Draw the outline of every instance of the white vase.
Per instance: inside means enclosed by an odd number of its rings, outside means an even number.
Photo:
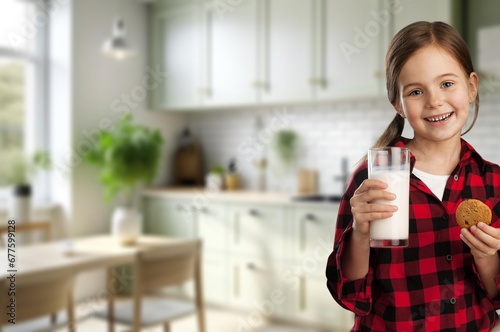
[[[206,189],[209,191],[214,192],[218,192],[222,190],[224,182],[223,183],[223,178],[222,176],[217,174],[209,173],[206,177]]]
[[[111,231],[112,235],[116,237],[121,244],[126,245],[134,244],[137,240],[141,233],[142,229],[142,216],[139,212],[134,209],[125,207],[117,207],[114,212],[112,217],[111,226]]]

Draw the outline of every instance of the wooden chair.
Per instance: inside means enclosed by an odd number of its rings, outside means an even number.
[[[36,222],[24,223],[20,224],[16,224],[14,230],[15,234],[22,233],[29,233],[42,232],[43,236],[42,241],[48,242],[52,240],[51,223],[50,221],[38,221]],[[13,231],[12,227],[8,225],[2,225],[0,228],[0,248],[6,246],[3,242],[3,234],[7,234]]]
[[[96,312],[96,317],[107,318],[111,325],[115,322],[132,326],[134,314],[139,315],[141,328],[162,324],[165,332],[170,332],[170,322],[187,315],[197,313],[198,332],[206,332],[202,288],[201,265],[201,253],[202,243],[200,239],[195,240],[181,240],[177,243],[156,248],[145,253],[140,253],[139,255],[134,288],[141,296],[140,307],[135,309],[139,310],[135,313],[132,301],[128,301],[114,305],[112,293],[109,299],[108,309]],[[157,291],[169,286],[180,285],[190,280],[194,281],[194,301],[189,301],[170,298],[166,296],[144,297],[151,292]]]
[[[9,290],[11,283],[9,279],[0,281],[0,314],[0,332],[29,331],[50,331],[57,327],[67,325],[69,331],[76,331],[72,293],[75,277],[74,273],[70,271],[66,272],[61,271],[61,273],[40,275],[27,277],[16,277],[15,282],[15,311],[15,326],[8,321],[12,317],[6,314],[5,310],[12,311],[8,307],[10,303],[10,299],[14,297],[14,294],[9,295]],[[62,322],[56,322],[54,313],[64,309],[66,309],[67,318]],[[46,319],[36,319],[47,315]]]
[[[72,292],[75,276],[72,274],[65,273],[55,276],[37,276],[35,280],[27,280],[16,278],[16,325],[13,325],[8,322],[8,315],[2,314],[0,318],[0,332],[2,331],[3,324],[5,332],[10,331],[37,331],[50,330],[57,326],[61,326],[68,325],[70,331],[74,331],[74,314]],[[11,232],[15,234],[32,234],[40,231],[43,234],[41,241],[48,242],[52,240],[51,221],[36,221],[36,222],[16,224],[14,229],[6,225],[0,226],[0,247],[6,247],[6,244],[2,244],[2,235]],[[9,287],[9,281],[2,280],[0,283],[0,294],[7,295]],[[0,312],[6,308],[10,296],[1,296],[1,307]],[[67,317],[63,317],[62,321],[58,322],[57,313],[65,308]],[[46,315],[46,319],[36,319]],[[19,324],[24,321],[24,324]]]

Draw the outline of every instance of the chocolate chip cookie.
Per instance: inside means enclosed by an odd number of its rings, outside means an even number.
[[[488,225],[491,223],[492,215],[491,209],[487,205],[480,201],[476,199],[468,199],[461,202],[458,207],[456,211],[456,222],[460,227],[469,229],[472,226],[477,224],[481,221]]]

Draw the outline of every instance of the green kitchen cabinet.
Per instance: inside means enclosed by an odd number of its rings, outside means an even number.
[[[285,319],[289,318],[291,299],[287,297],[287,291],[286,286],[283,282],[283,278],[287,267],[283,261],[272,261],[267,257],[260,257],[236,254],[230,256],[229,276],[230,276],[228,287],[229,293],[229,303],[233,308],[247,312],[249,318],[252,314],[261,316],[265,318],[280,318]],[[238,328],[246,328],[255,326],[246,326],[244,325]],[[249,323],[247,319],[243,322]]]
[[[285,250],[286,242],[286,221],[284,218],[284,208],[281,206],[262,206],[258,204],[231,204],[228,209],[229,213],[230,230],[229,237],[231,254],[236,254],[252,256],[274,261],[283,260],[287,254]]]
[[[182,2],[177,1],[159,2],[152,5],[149,10],[151,25],[151,55],[150,70],[163,73],[158,82],[150,83],[149,92],[149,108],[154,110],[165,109],[188,109],[197,108],[202,105],[204,95],[202,90],[203,82],[201,75],[202,61],[201,57],[203,37],[202,32],[202,22],[203,8],[200,1],[186,0]]]
[[[151,89],[151,110],[182,111],[250,106],[289,104],[299,104],[362,98],[382,98],[385,94],[384,58],[390,38],[403,26],[418,20],[445,21],[461,29],[461,0],[354,0],[346,2],[341,0],[250,0],[246,1],[158,0],[150,5],[149,14],[151,21],[151,66],[158,67],[168,75],[158,88]]]
[[[289,208],[289,219],[293,227],[292,241],[293,245],[291,251],[294,263],[304,267],[304,273],[323,277],[324,275],[327,259],[333,248],[333,239],[338,208],[338,204],[329,204],[321,207],[296,206]]]
[[[322,327],[334,327],[335,331],[348,331],[353,324],[353,314],[339,306],[333,299],[326,287],[325,273],[327,260],[333,248],[333,239],[339,203],[317,206],[303,206],[297,205],[289,208],[287,218],[292,225],[292,245],[291,250],[292,258],[288,272],[284,279],[287,286],[291,306],[290,311],[297,320]]]
[[[203,276],[205,300],[209,303],[238,310],[249,315],[258,314],[267,318],[287,321],[294,324],[322,329],[347,330],[352,324],[352,314],[339,306],[330,295],[326,287],[325,271],[327,258],[333,248],[333,240],[338,204],[324,203],[276,203],[249,201],[234,201],[215,198],[204,204],[194,204],[196,196],[194,191],[192,197],[184,195],[143,195],[143,206],[146,233],[183,237],[198,237],[203,239]],[[176,290],[175,295],[193,296],[188,287]],[[242,320],[243,325],[250,321]],[[250,327],[241,325],[241,329]]]
[[[143,209],[145,224],[144,230],[146,234],[162,235],[185,238],[203,238],[203,247],[202,264],[205,295],[205,300],[216,303],[226,303],[228,298],[227,291],[227,236],[225,212],[225,206],[221,204],[209,204],[202,206],[194,204],[192,199],[177,199],[143,196]],[[192,296],[192,288],[189,284],[173,291],[176,296]]]
[[[197,236],[195,213],[194,213],[188,200],[167,200],[155,197],[144,198],[143,209],[145,223],[144,224],[144,231],[146,234],[157,235],[167,235],[184,238],[192,238]]]
[[[207,32],[206,36],[205,51],[202,55],[205,67],[202,69],[206,90],[204,91],[205,105],[211,107],[231,105],[252,104],[257,102],[261,94],[258,55],[263,28],[260,24],[261,1],[240,1],[237,6],[228,5],[217,7],[217,2],[214,2],[212,10],[208,9],[204,10],[204,28]]]

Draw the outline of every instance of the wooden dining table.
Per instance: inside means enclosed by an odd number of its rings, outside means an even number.
[[[159,247],[168,246],[174,250],[177,244],[182,245],[184,239],[144,235],[140,236],[136,243],[132,245],[121,245],[116,237],[104,234],[78,238],[62,241],[26,245],[15,248],[15,264],[11,267],[7,249],[0,249],[0,281],[6,280],[8,275],[15,273],[16,277],[21,277],[26,281],[47,278],[58,273],[65,273],[69,271],[77,273],[93,269],[103,268],[108,271],[108,278],[115,278],[110,271],[115,267],[127,264],[132,265],[134,272],[137,267],[139,254]],[[134,318],[133,331],[140,331],[140,295],[137,289],[139,283],[133,282],[132,295],[134,303]],[[113,308],[115,290],[108,288],[108,307],[110,314],[108,325],[109,332],[114,330]],[[114,280],[107,280],[107,285],[114,285]],[[0,314],[4,314],[4,309],[0,307]]]

